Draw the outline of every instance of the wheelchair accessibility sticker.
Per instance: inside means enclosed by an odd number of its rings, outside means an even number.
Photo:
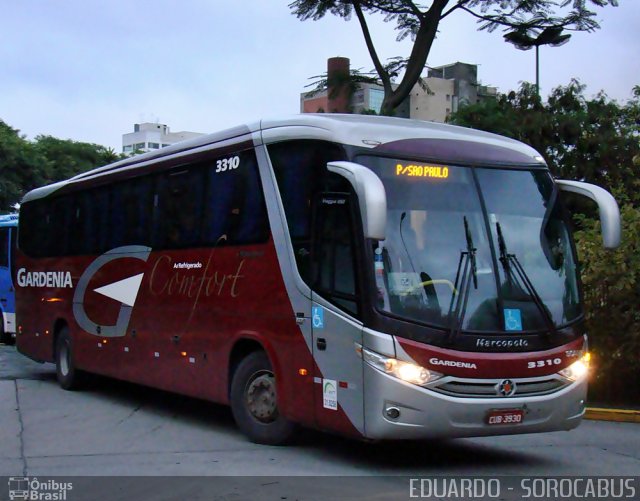
[[[324,329],[324,311],[323,307],[312,307],[312,322],[313,328],[318,329]]]
[[[505,330],[510,331],[522,331],[522,326],[521,311],[518,309],[504,309]]]

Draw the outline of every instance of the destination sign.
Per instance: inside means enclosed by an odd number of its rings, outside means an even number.
[[[408,164],[406,165],[398,163],[396,166],[396,176],[411,177],[434,178],[447,179],[449,176],[449,168],[445,166],[436,166],[428,165]]]

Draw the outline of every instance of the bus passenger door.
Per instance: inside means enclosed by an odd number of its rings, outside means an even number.
[[[355,348],[362,343],[362,324],[357,320],[359,313],[358,286],[354,236],[355,223],[351,195],[343,193],[324,193],[315,198],[313,211],[312,278],[313,285],[311,318],[312,330],[312,347],[315,364],[314,390],[316,422],[318,427],[356,436],[364,432],[363,403],[363,377],[362,360]]]

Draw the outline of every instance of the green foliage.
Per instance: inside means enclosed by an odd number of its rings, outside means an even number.
[[[553,90],[545,104],[536,94],[535,86],[524,82],[519,90],[498,96],[497,101],[489,100],[462,108],[451,116],[450,122],[496,133],[517,139],[531,145],[544,156],[554,175],[563,178],[589,181],[607,188],[622,187],[634,203],[639,202],[638,193],[640,185],[636,175],[638,163],[634,164],[634,158],[640,155],[640,93],[636,93],[634,98],[622,105],[610,99],[602,92],[590,100],[584,96],[585,86],[575,79],[566,86],[560,86]]]
[[[111,149],[98,145],[68,140],[62,140],[49,136],[39,136],[33,141],[27,141],[19,132],[0,120],[0,213],[10,211],[14,204],[18,203],[24,194],[32,189],[74,176],[79,173],[113,162],[123,157],[117,154]]]
[[[569,29],[577,31],[592,31],[599,28],[592,7],[618,6],[618,0],[431,0],[421,2],[407,0],[294,0],[288,6],[300,20],[319,20],[329,14],[349,20],[354,14],[359,24],[376,72],[385,90],[381,114],[391,114],[409,95],[415,84],[419,82],[441,21],[456,11],[463,12],[477,19],[480,30],[492,32],[497,29],[514,30],[529,36],[535,36],[547,29]],[[385,64],[380,60],[367,23],[367,16],[382,15],[385,21],[396,23],[397,42],[409,38],[414,42],[409,57],[394,57]],[[392,85],[392,79],[404,72],[397,88]]]
[[[19,131],[0,121],[0,212],[9,212],[13,205],[19,201],[26,191],[46,183],[46,178],[41,167],[47,163],[44,158],[40,156],[31,143],[19,135]]]
[[[87,170],[114,162],[122,157],[109,148],[99,145],[69,140],[63,140],[50,136],[37,136],[32,146],[48,161],[49,182],[54,182],[71,177]]]
[[[582,279],[584,285],[588,328],[594,367],[589,397],[594,401],[637,405],[640,397],[640,311],[638,307],[640,300],[640,209],[634,207],[618,193],[617,198],[623,202],[621,210],[624,233],[621,246],[614,251],[603,249],[599,222],[579,215],[581,230],[574,234],[582,266]]]

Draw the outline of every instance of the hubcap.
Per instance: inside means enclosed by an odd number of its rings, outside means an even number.
[[[254,418],[264,423],[269,423],[274,421],[277,417],[277,404],[275,378],[273,374],[269,371],[262,371],[254,374],[247,387],[245,394],[247,408]]]
[[[60,351],[60,371],[63,376],[67,376],[69,372],[69,350],[66,342],[61,345]]]

